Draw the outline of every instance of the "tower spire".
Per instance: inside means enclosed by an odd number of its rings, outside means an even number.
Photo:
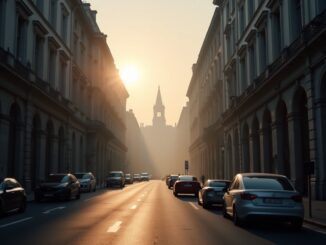
[[[165,108],[162,102],[162,99],[160,90],[160,86],[159,85],[156,100],[156,102],[153,108],[154,115],[153,118],[153,126],[164,126],[166,125],[165,114]]]

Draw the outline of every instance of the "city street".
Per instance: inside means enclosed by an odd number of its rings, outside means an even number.
[[[231,220],[223,218],[221,210],[216,207],[210,210],[206,210],[199,206],[195,197],[186,196],[174,197],[171,190],[167,189],[164,181],[152,180],[148,182],[142,182],[127,186],[123,189],[101,189],[94,193],[86,193],[82,195],[80,200],[73,200],[68,202],[50,201],[39,203],[29,202],[27,210],[24,214],[10,214],[0,218],[0,230],[1,244],[124,244],[321,244],[326,242],[326,232],[314,227],[304,225],[302,231],[298,232],[293,231],[285,225],[273,224],[251,224],[243,228],[235,227]]]

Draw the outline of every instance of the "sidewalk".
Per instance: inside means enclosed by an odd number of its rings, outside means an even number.
[[[312,217],[309,217],[309,209],[308,198],[303,198],[303,202],[305,210],[305,213],[304,222],[321,227],[321,228],[326,229],[326,201],[322,201],[312,200],[311,209]]]

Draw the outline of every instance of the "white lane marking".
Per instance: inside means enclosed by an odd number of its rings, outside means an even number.
[[[56,210],[60,210],[65,208],[67,207],[61,206],[59,207],[58,207],[51,209],[48,210],[43,212],[43,214],[48,214]]]
[[[305,228],[316,232],[326,235],[326,232],[323,230],[321,228],[310,225],[305,224],[305,225],[302,226]]]
[[[26,221],[31,219],[34,217],[28,217],[23,219],[22,219],[9,223],[5,224],[0,226],[0,228],[3,228],[14,224]]]
[[[136,200],[139,202],[142,200],[140,198]]]
[[[114,233],[118,231],[119,230],[122,223],[122,221],[117,221],[116,223],[111,226],[107,229],[107,233]]]
[[[91,200],[97,197],[90,197],[92,198],[85,199],[84,202],[90,201]]]
[[[137,207],[137,205],[134,205],[129,208],[131,209],[136,209]]]
[[[198,210],[199,208],[191,202],[187,202],[195,209]]]

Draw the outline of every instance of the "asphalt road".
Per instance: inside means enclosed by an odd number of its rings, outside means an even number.
[[[287,225],[262,223],[256,224],[250,224],[244,228],[235,227],[231,220],[223,218],[221,210],[216,207],[208,211],[198,205],[195,197],[188,196],[174,197],[171,190],[167,189],[164,181],[153,181],[137,183],[127,186],[123,189],[105,189],[92,193],[86,193],[82,195],[80,200],[65,202],[48,201],[40,203],[29,202],[27,211],[23,214],[9,214],[4,217],[0,218],[0,245],[12,244],[16,245],[43,244],[47,245],[54,244],[114,244],[119,245],[130,244],[143,245],[164,244],[188,245],[195,244],[205,245],[213,244],[326,244],[326,231],[313,227],[304,226],[301,232],[292,231]]]

